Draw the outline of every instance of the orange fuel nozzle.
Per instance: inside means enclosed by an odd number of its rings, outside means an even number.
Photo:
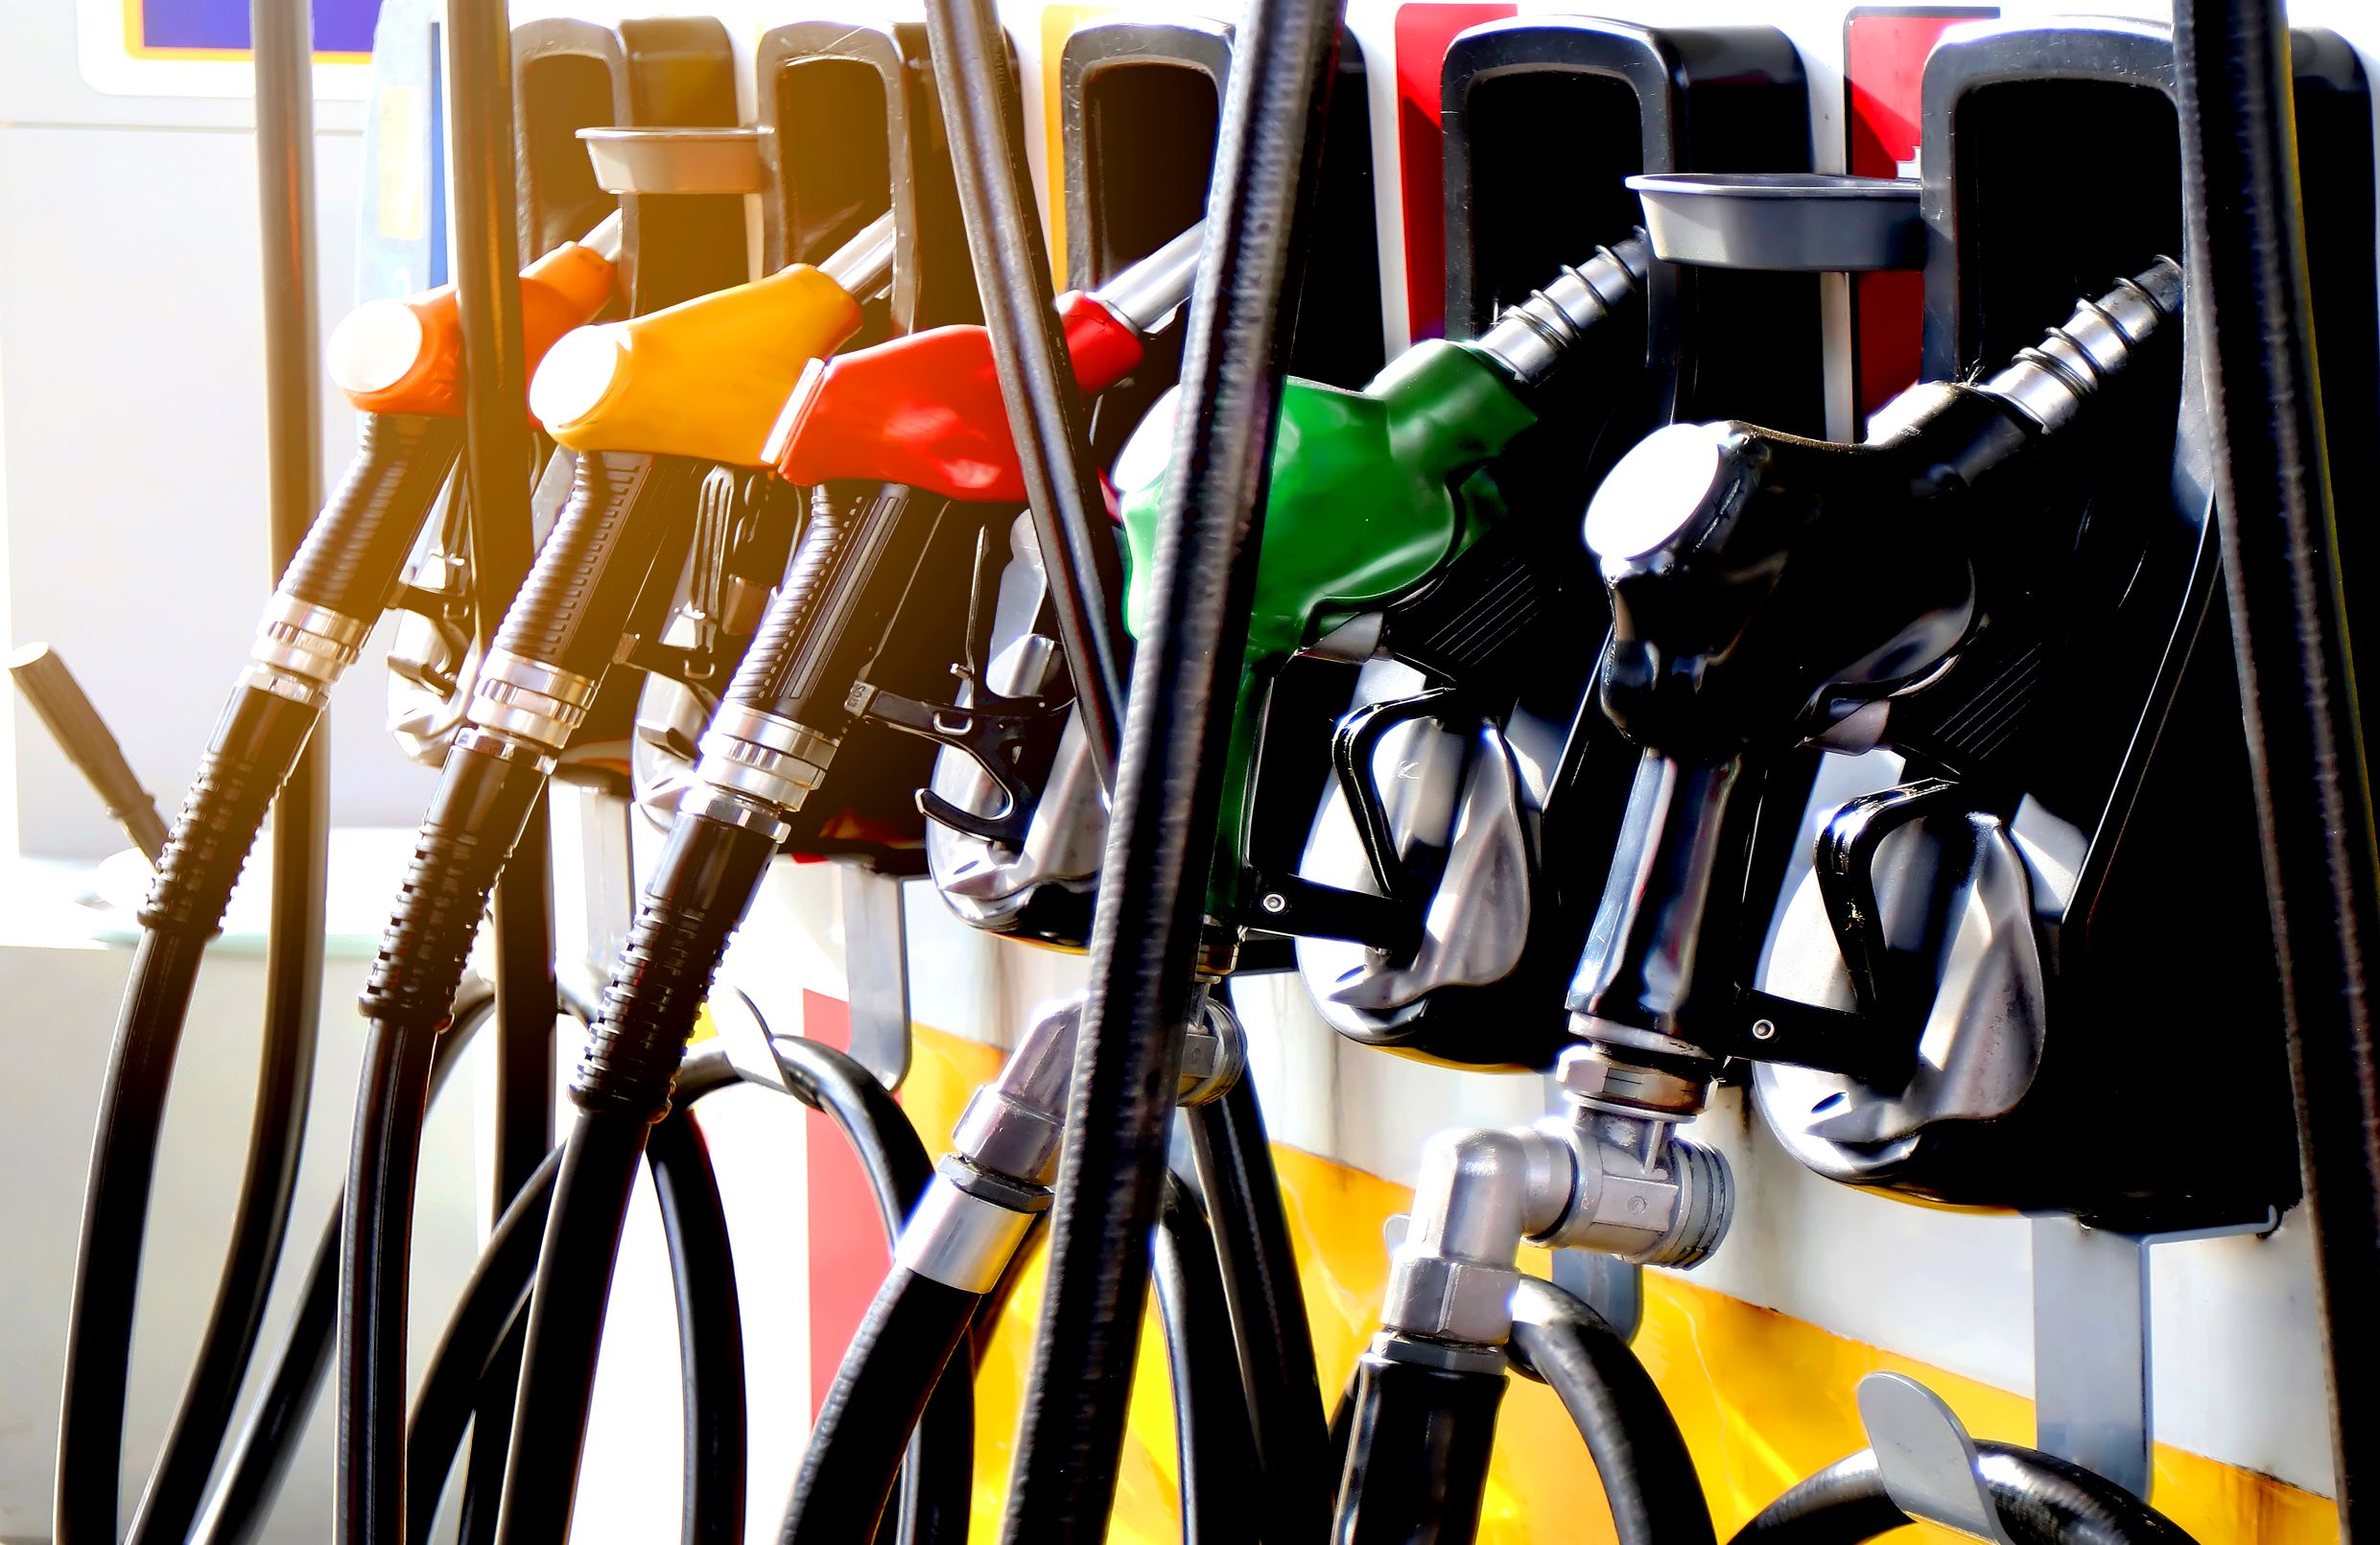
[[[530,409],[557,443],[577,451],[633,451],[752,467],[767,465],[763,448],[784,401],[811,360],[830,354],[860,329],[861,300],[882,287],[889,275],[893,246],[892,217],[884,215],[817,268],[799,264],[754,282],[711,293],[645,316],[577,330],[555,344],[530,385]]]
[[[369,301],[350,312],[333,332],[327,352],[329,374],[357,409],[372,412],[455,417],[462,411],[460,326],[455,288],[451,284],[404,298]],[[556,340],[598,316],[612,294],[621,240],[619,216],[616,212],[580,241],[564,244],[533,261],[521,273],[521,310],[527,370],[533,372]]]

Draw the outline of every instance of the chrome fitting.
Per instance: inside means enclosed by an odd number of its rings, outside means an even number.
[[[981,1296],[993,1291],[1022,1244],[1035,1215],[1049,1207],[1049,1193],[1039,1187],[1017,1187],[989,1177],[970,1173],[962,1160],[946,1159],[901,1231],[892,1255],[897,1266],[967,1293]]]
[[[330,688],[361,657],[362,647],[370,630],[370,623],[304,601],[277,591],[266,605],[250,652],[251,661],[264,671],[293,680],[311,691]]]
[[[817,265],[819,271],[854,298],[864,301],[880,292],[890,282],[895,261],[896,241],[894,217],[889,211],[861,229],[855,237]]]
[[[993,1081],[978,1088],[962,1112],[954,1129],[954,1149],[978,1169],[1000,1175],[1021,1183],[1048,1184],[1053,1179],[1072,1076],[1076,1040],[1084,1004],[1080,995],[1045,1007]]]
[[[1708,1083],[1683,1074],[1613,1056],[1609,1048],[1599,1043],[1567,1047],[1558,1063],[1553,1078],[1567,1097],[1578,1104],[1628,1114],[1675,1120],[1691,1117],[1704,1108]]]
[[[1425,1149],[1411,1226],[1392,1263],[1380,1320],[1388,1333],[1495,1347],[1507,1340],[1512,1321],[1511,1298],[1518,1281],[1517,1252],[1523,1238],[1557,1225],[1571,1198],[1573,1167],[1568,1144],[1560,1136],[1533,1130],[1475,1130],[1438,1134]]]
[[[551,776],[556,764],[554,756],[545,747],[526,741],[510,735],[464,724],[453,737],[452,747],[504,761],[531,764],[542,775]]]
[[[2064,325],[2051,329],[2039,345],[2020,351],[2009,364],[1980,385],[1980,390],[2002,399],[2048,433],[2061,429],[2076,415],[2084,399],[2103,388],[2165,319],[2178,315],[2182,304],[2183,276],[2178,264],[2161,258],[2156,265],[2095,299],[2084,299]]]
[[[1206,993],[1201,1009],[1187,1030],[1177,1100],[1183,1108],[1202,1105],[1221,1096],[1244,1074],[1246,1064],[1246,1036],[1235,1014],[1221,999]]]
[[[1557,279],[1517,306],[1507,307],[1474,346],[1494,358],[1524,385],[1539,385],[1555,370],[1565,356],[1612,313],[1638,296],[1652,258],[1647,239],[1640,234],[1611,247],[1600,247],[1583,268],[1563,268]]]
[[[523,739],[555,754],[565,749],[573,733],[584,719],[596,694],[595,681],[564,668],[494,648],[484,657],[465,714],[470,722],[500,734]]]
[[[792,828],[775,808],[728,789],[698,784],[688,787],[676,805],[675,814],[699,817],[719,824],[765,833],[773,844],[785,842]]]
[[[839,743],[797,722],[732,702],[721,705],[699,742],[700,757],[694,775],[696,782],[752,796],[788,815],[801,808],[810,792],[821,784]]]
[[[1612,1104],[1613,1083],[1570,1076],[1574,1054],[1567,1053],[1558,1080],[1576,1106],[1568,1122],[1550,1117],[1536,1130],[1569,1150],[1571,1193],[1556,1221],[1531,1232],[1533,1244],[1595,1251],[1635,1262],[1684,1268],[1697,1264],[1714,1252],[1727,1230],[1732,1212],[1732,1171],[1722,1155],[1676,1136],[1679,1116],[1642,1108],[1629,1109]]]

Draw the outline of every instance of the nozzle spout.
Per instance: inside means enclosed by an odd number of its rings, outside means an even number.
[[[1092,293],[1093,298],[1101,302],[1144,337],[1157,331],[1189,295],[1199,267],[1204,238],[1203,219],[1145,257],[1124,269]]]
[[[624,216],[620,210],[615,209],[579,240],[577,245],[590,249],[608,262],[617,263],[622,255],[624,241]]]
[[[2084,400],[2101,389],[2128,363],[2167,319],[2180,316],[2184,293],[2184,272],[2177,262],[2162,257],[2149,269],[2094,299],[2083,299],[2065,324],[2050,329],[2039,345],[2020,351],[2009,364],[1980,385],[1980,390],[2002,399],[2049,433],[2061,429],[2076,415]]]
[[[855,299],[866,302],[890,283],[894,264],[895,239],[894,217],[889,211],[869,223],[859,234],[817,266],[819,270]]]
[[[1651,258],[1648,239],[1640,232],[1614,246],[1599,248],[1582,268],[1565,268],[1554,281],[1504,312],[1475,344],[1525,385],[1536,386],[1551,375],[1570,350],[1616,310],[1640,299]]]

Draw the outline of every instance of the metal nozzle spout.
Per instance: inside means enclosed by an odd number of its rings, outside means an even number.
[[[1102,303],[1143,336],[1156,332],[1188,296],[1198,270],[1204,241],[1204,220],[1191,225],[1152,253],[1121,270],[1091,293],[1093,298]]]
[[[1640,232],[1614,246],[1599,248],[1582,268],[1564,268],[1557,279],[1518,305],[1507,308],[1475,344],[1527,385],[1536,386],[1551,374],[1568,352],[1612,313],[1639,298],[1652,257],[1648,239]]]
[[[889,211],[869,223],[859,234],[817,265],[819,271],[841,287],[852,297],[865,302],[890,285],[895,254],[895,218]]]
[[[2020,351],[2010,363],[1979,386],[1981,390],[2003,399],[2046,431],[2059,431],[2075,416],[2085,399],[2103,388],[2167,319],[2180,316],[2184,293],[2184,272],[2177,262],[2162,257],[2149,269],[2097,297],[2083,299],[2065,324],[2050,329],[2039,345]]]
[[[624,216],[620,210],[615,209],[579,240],[577,245],[589,248],[607,261],[618,263],[623,249]]]

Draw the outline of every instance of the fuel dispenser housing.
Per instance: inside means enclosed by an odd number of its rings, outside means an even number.
[[[1870,882],[1927,874],[1929,843],[1946,871],[1968,848],[1962,823],[2002,822],[2028,863],[2043,985],[2038,1062],[2006,1108],[1893,1122],[1890,1140],[1851,1140],[1887,1092],[1859,1077],[1794,1066],[1747,1039],[1734,1049],[1759,1059],[1754,1097],[1788,1150],[1830,1178],[1942,1203],[2072,1212],[2092,1225],[2137,1232],[2250,1222],[2291,1206],[2300,1194],[2294,1127],[2236,680],[2205,470],[2209,451],[2194,373],[2109,428],[2061,598],[2063,632],[2049,657],[1973,661],[1985,682],[1944,683],[1963,713],[1897,714],[1888,739],[1910,760],[1897,782],[1943,776],[1957,786],[1888,834],[1859,831],[1875,808],[1821,794],[1811,804],[1825,844],[1857,843]],[[1967,25],[1947,33],[1925,66],[1921,159],[1926,227],[1924,376],[1958,380],[2022,344],[2072,296],[2181,242],[2180,165],[2170,36],[2162,24],[2091,19]],[[2305,179],[2345,195],[2307,229],[2321,319],[2334,465],[2350,469],[2374,425],[2370,96],[2353,53],[2332,34],[2296,34]],[[1769,946],[1773,961],[1824,945],[1809,929],[1817,895],[1806,853],[1796,855],[1801,898],[1780,910]],[[2098,143],[2087,167],[2062,137],[2085,122]],[[2221,1141],[2193,1115],[2221,1108]]]

